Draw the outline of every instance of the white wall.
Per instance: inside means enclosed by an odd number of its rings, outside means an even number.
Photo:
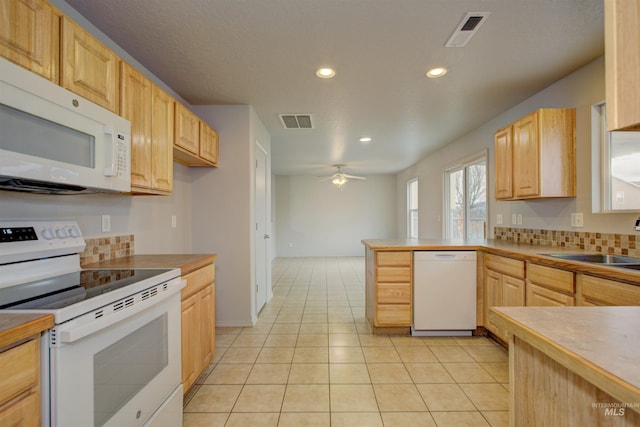
[[[277,238],[277,257],[324,256],[363,256],[364,250],[360,240],[370,238],[390,238],[395,236],[396,212],[395,208],[396,204],[395,177],[391,175],[368,176],[367,181],[349,181],[341,191],[329,182],[319,182],[318,178],[310,176],[275,176],[275,211]]]
[[[254,145],[256,138],[270,152],[270,136],[249,105],[233,105],[229,106],[193,106],[194,111],[217,130],[220,136],[220,167],[215,169],[203,169],[193,170],[192,201],[193,251],[207,253],[214,252],[218,254],[216,265],[216,323],[221,326],[250,326],[256,322],[254,285],[255,281],[253,259],[255,245],[252,225],[255,221],[254,172]]]
[[[604,59],[600,58],[560,80],[476,129],[427,156],[414,165],[397,175],[398,203],[398,212],[403,212],[406,201],[405,185],[407,180],[417,176],[419,180],[419,229],[421,238],[442,238],[443,192],[443,171],[445,167],[465,157],[484,150],[489,150],[488,200],[489,228],[492,235],[497,214],[502,214],[505,221],[503,226],[509,227],[512,213],[522,214],[523,224],[514,227],[521,228],[567,230],[632,234],[634,221],[638,213],[617,213],[591,214],[591,106],[605,99],[604,77]],[[495,172],[494,166],[493,135],[496,130],[537,109],[576,107],[577,198],[528,201],[496,201],[493,187]],[[569,215],[574,212],[584,212],[584,228],[571,228]],[[406,236],[406,220],[404,215],[398,215],[397,232],[399,236]]]
[[[85,237],[102,237],[112,235],[135,234],[135,253],[191,253],[191,193],[189,171],[187,167],[174,164],[174,193],[170,196],[87,195],[41,195],[4,191],[0,191],[0,220],[41,219],[76,219]],[[105,234],[101,230],[101,218],[103,214],[111,215],[111,232]],[[177,216],[177,228],[171,228],[171,215]]]

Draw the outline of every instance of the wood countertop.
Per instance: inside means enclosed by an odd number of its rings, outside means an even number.
[[[631,410],[640,413],[640,328],[640,307],[493,307],[489,315],[490,319],[570,370],[622,402],[632,404]]]
[[[133,268],[177,268],[181,269],[181,274],[184,275],[210,264],[217,258],[217,254],[162,254],[152,255],[135,255],[117,258],[106,261],[84,265],[83,268],[112,268],[116,269],[120,268],[124,269]]]
[[[54,319],[53,315],[32,314],[10,313],[0,313],[0,350],[6,347],[21,341],[29,337],[40,333],[54,326]]]
[[[548,255],[558,253],[595,253],[574,248],[566,248],[554,246],[544,246],[498,240],[470,241],[457,240],[419,239],[367,239],[362,241],[366,248],[376,251],[387,251],[456,250],[478,250],[499,255],[576,272],[588,274],[608,279],[620,281],[635,285],[640,285],[640,270],[634,270],[600,264],[559,259]]]

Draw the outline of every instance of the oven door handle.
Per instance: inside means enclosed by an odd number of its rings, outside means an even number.
[[[186,280],[179,278],[167,282],[168,286],[166,291],[161,291],[155,296],[139,300],[128,306],[126,304],[118,311],[111,311],[105,315],[98,317],[95,311],[87,314],[55,327],[56,334],[58,342],[62,344],[72,343],[103,329],[105,329],[160,303],[179,292],[182,288],[186,286]],[[106,307],[112,308],[116,303]],[[140,293],[133,297],[140,297]]]

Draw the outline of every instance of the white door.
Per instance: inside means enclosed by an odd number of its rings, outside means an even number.
[[[259,313],[266,302],[267,296],[267,271],[268,253],[267,248],[269,244],[269,230],[267,220],[267,169],[266,165],[267,155],[265,151],[256,140],[256,147],[255,152],[256,158],[255,169],[255,210],[256,214],[255,243],[255,267],[256,289],[256,313]]]

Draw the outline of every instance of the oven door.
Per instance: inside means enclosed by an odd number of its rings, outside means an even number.
[[[87,334],[87,327],[79,328],[82,332],[75,334],[73,328],[65,328],[65,324],[58,326],[51,332],[54,343],[50,345],[50,413],[52,426],[139,426],[144,424],[163,404],[181,384],[181,336],[180,295],[179,290],[168,295],[162,295],[150,305],[142,303],[143,309],[126,309],[113,316],[116,322]],[[182,420],[181,407],[180,413],[170,415],[176,418],[176,425],[181,425]],[[132,313],[126,317],[121,316],[128,310]]]

